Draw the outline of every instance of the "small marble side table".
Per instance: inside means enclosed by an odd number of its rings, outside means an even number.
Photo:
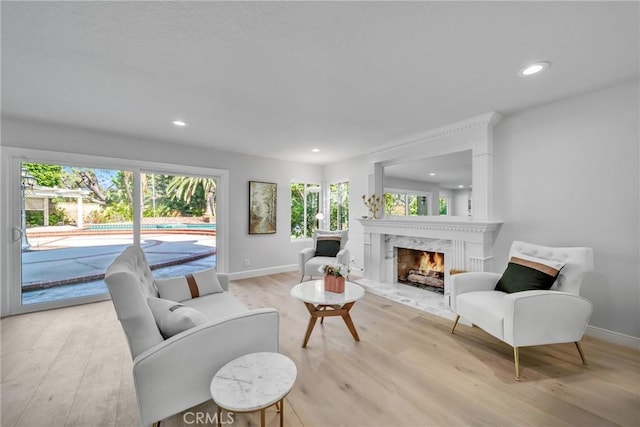
[[[297,375],[297,369],[293,361],[282,354],[269,352],[260,352],[242,356],[224,365],[216,374],[211,383],[210,389],[212,397],[218,407],[217,416],[218,427],[221,427],[221,410],[223,409],[228,412],[251,412],[261,410],[261,426],[265,427],[265,409],[275,404],[280,413],[280,426],[283,427],[284,399],[291,390]]]

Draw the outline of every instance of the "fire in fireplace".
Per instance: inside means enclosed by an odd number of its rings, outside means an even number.
[[[444,254],[442,253],[404,248],[397,248],[397,278],[399,282],[407,284],[435,292],[444,293],[444,275],[445,270],[444,265]]]

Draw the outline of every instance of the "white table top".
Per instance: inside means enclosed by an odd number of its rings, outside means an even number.
[[[216,404],[228,411],[248,412],[265,408],[273,405],[289,393],[295,381],[297,374],[297,369],[293,361],[280,353],[262,352],[242,356],[224,365],[216,374],[211,383],[210,389],[212,397]]]
[[[356,301],[362,297],[365,292],[363,287],[354,283],[346,281],[344,293],[325,292],[323,280],[314,280],[301,283],[293,287],[290,292],[292,296],[304,302],[318,305],[343,305],[347,303]]]

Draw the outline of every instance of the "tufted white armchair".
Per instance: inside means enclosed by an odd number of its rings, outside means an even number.
[[[314,276],[320,276],[319,268],[325,264],[341,264],[347,266],[350,264],[350,253],[346,246],[348,242],[348,230],[334,231],[320,230],[316,230],[313,235],[313,247],[301,250],[299,254],[299,272],[301,276],[300,282],[304,279],[305,275]],[[340,248],[335,257],[321,256],[316,256],[316,252],[317,240],[319,235],[326,236],[336,236],[340,237]]]
[[[492,335],[513,347],[514,353],[516,380],[520,380],[519,355],[519,347],[560,343],[574,342],[584,365],[587,364],[580,343],[592,313],[592,303],[587,299],[578,295],[584,274],[594,269],[592,248],[576,247],[548,247],[514,240],[510,250],[510,257],[533,257],[561,262],[565,264],[559,273],[555,282],[550,290],[530,290],[511,293],[502,292],[494,289],[502,275],[497,273],[483,272],[462,273],[451,276],[451,308],[457,315],[451,333],[453,334],[460,317],[465,319]]]

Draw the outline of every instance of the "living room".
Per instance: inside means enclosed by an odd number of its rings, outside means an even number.
[[[503,5],[511,9],[504,15],[492,9],[496,4],[485,4],[480,16],[503,24],[498,39],[510,38],[521,26],[528,29],[533,25],[515,21],[507,26],[499,17],[513,15],[520,19],[550,16],[546,29],[550,34],[517,57],[510,57],[513,67],[495,78],[487,73],[495,68],[467,61],[456,62],[457,53],[445,57],[457,65],[479,68],[483,76],[468,78],[488,80],[486,86],[472,86],[461,79],[458,98],[444,97],[438,92],[422,92],[399,110],[403,100],[392,92],[412,96],[401,81],[412,66],[380,64],[381,74],[391,78],[382,86],[381,80],[363,101],[362,93],[371,82],[367,81],[361,87],[350,73],[351,62],[335,60],[334,68],[320,69],[332,77],[341,76],[335,86],[354,84],[357,88],[352,95],[359,102],[321,99],[323,106],[334,105],[337,111],[331,117],[346,121],[351,116],[348,108],[359,109],[353,123],[370,128],[359,135],[360,153],[350,154],[356,134],[334,135],[338,127],[318,117],[297,116],[290,110],[297,102],[321,102],[313,96],[304,95],[303,88],[316,82],[312,79],[295,82],[293,90],[280,81],[281,89],[300,94],[281,100],[277,96],[261,98],[270,92],[260,92],[249,111],[247,104],[230,105],[229,110],[238,110],[228,119],[237,128],[272,129],[262,121],[259,111],[276,108],[280,102],[288,106],[289,124],[284,121],[275,125],[288,130],[275,136],[295,141],[283,150],[286,154],[261,154],[282,149],[272,135],[264,135],[271,145],[257,138],[241,142],[229,135],[218,135],[247,151],[254,147],[256,151],[242,152],[207,144],[210,134],[197,129],[215,127],[207,115],[185,117],[190,139],[202,131],[205,141],[188,141],[182,129],[171,127],[172,111],[153,119],[156,127],[154,137],[135,129],[136,122],[149,120],[143,104],[137,104],[136,89],[148,95],[147,67],[131,75],[103,58],[94,59],[86,69],[81,56],[67,71],[73,77],[92,69],[91,78],[103,78],[101,91],[123,85],[108,102],[101,97],[93,100],[103,105],[96,114],[103,114],[103,119],[84,117],[81,109],[92,110],[75,91],[91,93],[86,81],[76,88],[69,80],[34,79],[33,67],[44,64],[33,57],[37,54],[54,70],[62,74],[66,70],[55,58],[72,55],[74,47],[58,46],[58,52],[37,44],[48,38],[28,26],[40,23],[42,29],[62,31],[54,18],[56,5],[2,3],[3,79],[2,138],[2,317],[20,312],[11,305],[13,249],[10,235],[17,198],[12,190],[16,179],[10,173],[14,159],[61,161],[86,160],[98,164],[130,165],[143,170],[178,165],[184,170],[223,172],[228,179],[217,203],[223,208],[219,216],[219,246],[225,254],[218,264],[218,272],[227,273],[241,295],[249,289],[274,306],[280,304],[275,296],[290,297],[279,288],[271,297],[267,288],[279,280],[290,286],[298,280],[291,272],[296,270],[299,250],[311,245],[311,241],[290,239],[290,191],[291,182],[331,183],[349,181],[349,245],[355,274],[365,267],[364,228],[359,219],[369,213],[359,197],[378,191],[375,153],[379,148],[402,147],[484,114],[499,113],[500,117],[489,131],[492,149],[490,215],[486,219],[499,220],[502,224],[493,237],[491,272],[504,272],[514,239],[552,246],[583,246],[593,248],[596,268],[582,286],[581,295],[593,302],[594,310],[586,333],[594,353],[606,353],[606,343],[611,343],[611,351],[620,351],[632,360],[624,362],[628,375],[637,379],[637,352],[625,353],[619,347],[640,348],[638,4],[635,2],[558,3]],[[350,4],[363,9],[339,10],[339,4],[327,5],[316,21],[308,13],[289,11],[286,3],[220,12],[220,18],[249,14],[248,21],[272,20],[293,26],[291,31],[309,26],[315,30],[327,23],[321,19],[345,13],[355,21],[357,16],[369,17],[373,23],[362,23],[362,32],[374,34],[377,27],[389,40],[398,28],[385,27],[385,14],[392,12],[399,28],[417,10],[409,9],[395,14],[393,5],[381,11],[370,9],[370,4]],[[254,235],[248,233],[248,181],[264,181],[278,184],[276,234]],[[188,104],[199,104],[201,95],[187,84],[179,89],[171,89],[168,98],[181,101],[180,111],[189,111]],[[551,61],[550,68],[532,81],[517,74],[528,58]],[[110,15],[108,4],[99,4],[85,18],[79,11],[77,17],[83,23],[111,23],[105,16],[115,16],[117,22],[128,22],[119,14]],[[367,324],[360,338],[382,334],[374,329],[375,308],[384,305],[376,300],[356,323]],[[609,418],[607,421],[625,425],[637,420],[637,386],[633,396],[625,395],[627,418]],[[289,314],[302,323],[280,337],[283,349],[294,348],[284,342],[290,338],[299,347],[306,312]],[[235,94],[240,99],[257,90],[247,69],[225,71],[225,77],[242,71],[241,81],[233,84],[245,89]],[[509,348],[498,366],[490,365],[490,371],[502,370],[496,383],[506,383],[513,392]],[[301,425],[332,425],[304,417],[315,413],[302,400],[293,409],[301,419]],[[425,423],[432,425],[473,424],[472,418],[447,419],[443,410]],[[448,12],[440,17],[464,16],[470,26],[478,21],[462,10],[446,10],[446,2],[439,5]],[[378,99],[389,99],[384,111],[388,125],[368,103]],[[418,323],[433,322],[436,334],[449,334],[439,320],[417,315]],[[545,349],[535,353],[534,361],[554,366]],[[506,55],[487,49],[482,51],[487,58],[502,63]],[[577,372],[572,369],[566,378],[555,371],[550,379],[563,381],[565,387]],[[307,50],[339,49],[336,45],[299,47],[298,56]],[[374,425],[389,420],[388,415],[365,419],[361,425]],[[38,96],[60,86],[56,96],[64,96],[68,101]],[[336,346],[348,352],[353,343],[342,335]],[[517,90],[518,104],[509,104],[505,92]],[[19,41],[24,32],[13,33],[23,25],[34,39]],[[273,40],[296,38],[273,29]],[[106,46],[75,46],[83,54]],[[514,423],[514,413],[502,419],[493,418],[494,423]],[[478,36],[472,32],[461,36],[465,46]],[[307,67],[301,59],[301,74],[310,73],[317,61]],[[597,424],[607,418],[582,418],[585,423]],[[387,405],[407,406],[388,395]],[[318,145],[322,160],[316,160],[310,150]],[[241,46],[261,61],[264,54]],[[417,55],[417,49],[408,49],[402,59]],[[473,345],[481,344],[483,335],[476,331]],[[344,425],[355,425],[352,418],[343,413]],[[542,51],[562,44],[564,55],[557,51]],[[108,336],[125,345],[124,338],[114,333]],[[569,17],[582,20],[576,27],[570,27]],[[442,105],[423,110],[418,97],[423,103]],[[462,387],[483,381],[483,373]],[[177,76],[173,73],[158,79],[165,83]],[[69,38],[82,39],[68,26]],[[251,304],[260,304],[260,299],[246,295]],[[566,358],[582,369],[568,350]],[[308,354],[308,358],[322,358],[322,352]],[[437,11],[426,8],[423,19]],[[306,127],[287,128],[293,123],[303,123]],[[3,388],[3,413],[7,400],[6,390]],[[20,401],[25,408],[34,395]],[[387,128],[382,137],[376,134],[381,126]],[[331,330],[329,335],[341,335],[342,329]],[[7,320],[20,316],[3,319],[3,342]],[[476,358],[490,358],[485,354],[471,353]],[[549,98],[536,98],[538,92],[545,92]],[[198,21],[191,11],[187,22]],[[594,70],[585,70],[585,64],[594,63]],[[118,5],[116,11],[122,14],[126,5]],[[474,105],[478,98],[492,101]],[[323,74],[313,76],[320,85]],[[543,86],[553,86],[554,91],[544,91]],[[225,120],[215,116],[216,126]],[[396,324],[386,331],[396,333]],[[286,52],[277,59],[291,58]],[[177,36],[170,31],[167,41]],[[139,45],[130,48],[140,54]],[[21,425],[17,419],[7,425]],[[374,41],[384,44],[385,36]],[[571,420],[558,416],[565,424]],[[446,90],[454,91],[454,87],[445,85]],[[488,344],[494,350],[499,343]],[[403,354],[410,360],[415,354]]]

